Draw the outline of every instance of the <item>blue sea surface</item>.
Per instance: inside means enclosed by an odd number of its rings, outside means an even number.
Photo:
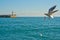
[[[44,17],[19,17],[15,18],[0,18],[0,40],[60,40],[60,18],[58,17],[53,18],[55,19],[50,19],[48,18],[44,19]]]

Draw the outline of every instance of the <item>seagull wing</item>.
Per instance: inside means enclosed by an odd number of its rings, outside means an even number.
[[[56,10],[51,13],[54,13],[58,11],[59,10]]]
[[[54,6],[49,9],[49,13],[53,11],[56,7],[56,5]]]
[[[52,11],[49,15],[51,15],[59,10],[54,10],[56,11]]]

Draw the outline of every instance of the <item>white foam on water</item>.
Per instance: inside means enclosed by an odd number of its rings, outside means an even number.
[[[41,34],[40,32],[40,36],[44,36]]]

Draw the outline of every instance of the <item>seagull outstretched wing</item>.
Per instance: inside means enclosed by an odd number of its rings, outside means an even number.
[[[59,10],[55,10],[55,11],[52,12],[54,13],[58,11]]]
[[[53,11],[56,7],[56,5],[54,6],[49,9],[49,13]]]
[[[59,10],[54,10],[56,11],[52,11],[52,12],[48,14],[51,15]]]

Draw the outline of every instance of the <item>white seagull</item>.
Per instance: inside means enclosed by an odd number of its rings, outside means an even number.
[[[49,13],[46,13],[44,14],[50,18],[54,18],[52,14],[58,11],[59,10],[53,10],[56,8],[56,4],[55,6],[51,7],[48,12]]]

